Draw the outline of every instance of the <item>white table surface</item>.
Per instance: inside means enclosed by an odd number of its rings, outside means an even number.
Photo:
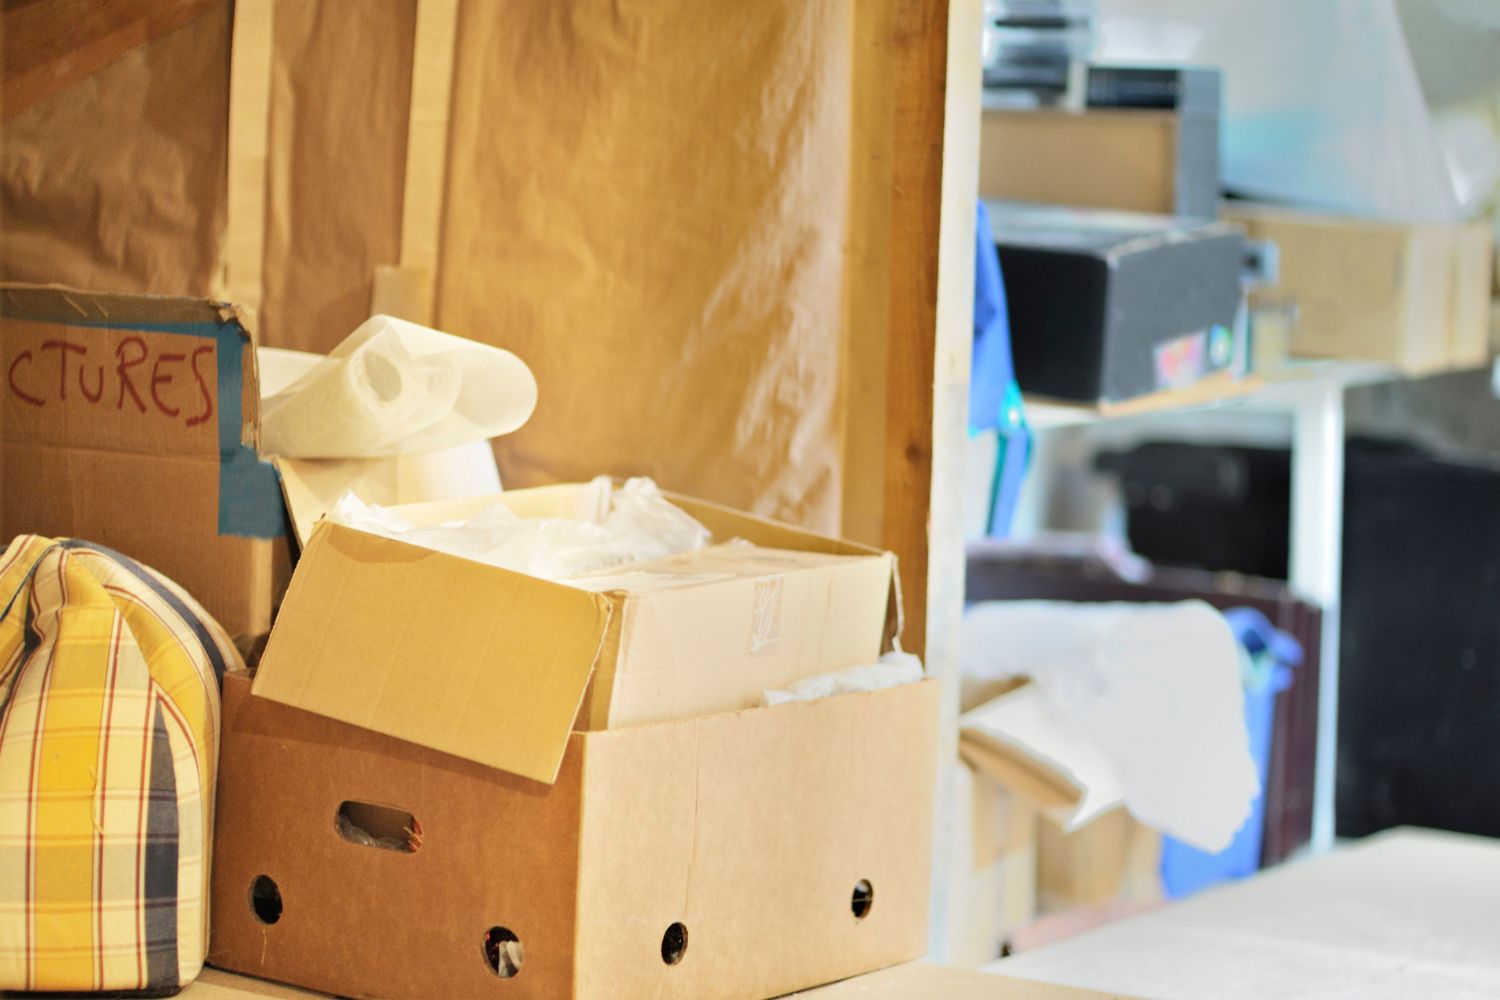
[[[1406,829],[1386,832],[1315,858],[1301,861],[986,967],[1008,976],[1161,1000],[1492,1000],[1500,999],[1500,840]]]

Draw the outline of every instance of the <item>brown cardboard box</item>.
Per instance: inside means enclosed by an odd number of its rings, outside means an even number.
[[[284,513],[274,470],[256,454],[259,397],[251,316],[231,305],[198,299],[96,294],[61,288],[0,284],[0,361],[6,375],[0,425],[0,537],[29,532],[52,536],[77,536],[113,548],[166,574],[193,594],[233,636],[260,636],[269,628],[274,600],[288,572]]]
[[[1265,205],[1226,202],[1224,216],[1243,225],[1252,238],[1276,241],[1280,251],[1279,283],[1252,292],[1252,306],[1295,306],[1297,318],[1289,333],[1289,353],[1305,357],[1350,359],[1385,363],[1415,374],[1482,365],[1486,359],[1490,296],[1490,269],[1493,235],[1487,223],[1404,225],[1321,215]]]
[[[1196,130],[1184,135],[1185,118],[1171,111],[1093,109],[1083,112],[1052,110],[987,110],[982,114],[979,192],[983,198],[1046,203],[1170,215],[1212,216],[1217,192],[1217,126],[1200,136]]]
[[[999,958],[1012,933],[1032,922],[1037,914],[1037,849],[1038,815],[1035,805],[966,763],[956,766],[954,833],[955,843],[950,857],[951,871],[948,881],[955,919],[949,921],[953,936],[947,958],[955,965],[974,968]]]
[[[624,729],[572,734],[556,784],[547,786],[251,695],[245,674],[225,678],[223,751],[219,785],[210,962],[220,967],[356,997],[770,997],[916,958],[925,950],[937,699],[936,682]],[[402,817],[391,829],[420,826],[420,846],[412,852],[365,846],[340,837],[336,816],[349,801],[389,807]],[[519,974],[501,983],[486,960],[486,934],[502,927],[521,942]]]
[[[553,781],[576,717],[580,729],[602,729],[745,708],[757,703],[761,692],[818,673],[874,662],[896,633],[893,557],[877,550],[815,535],[687,498],[671,497],[722,541],[745,539],[760,547],[717,547],[631,568],[629,573],[583,585],[553,583],[323,521],[302,554],[255,681],[255,694],[538,780]],[[432,524],[466,516],[499,498],[522,516],[569,516],[595,492],[583,485],[508,492],[495,498],[394,508],[415,524]]]
[[[1133,818],[1122,805],[1111,808],[1068,833],[1064,828],[1083,800],[1086,789],[1061,763],[990,731],[984,710],[1002,699],[1029,696],[1030,687],[1019,685],[967,714],[961,722],[960,755],[973,771],[976,873],[982,873],[980,848],[995,859],[988,866],[995,871],[1002,856],[1011,855],[1010,886],[1010,912],[1022,919],[989,919],[1004,940],[1013,939],[1029,922],[1016,906],[1016,863],[1031,865],[1031,881],[1023,884],[1033,916],[1121,902],[1143,905],[1160,901],[1163,892],[1160,876],[1161,835]],[[986,821],[981,808],[993,810],[979,793],[987,787],[1002,795],[1014,822],[1025,826],[1005,827]],[[992,898],[980,905],[999,906]]]

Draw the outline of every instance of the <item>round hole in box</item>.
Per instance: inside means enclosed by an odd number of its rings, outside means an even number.
[[[523,948],[516,934],[508,928],[501,926],[494,926],[487,931],[484,939],[483,952],[486,963],[496,976],[506,979],[514,977],[519,973],[523,960]]]
[[[283,901],[279,888],[274,880],[263,874],[253,880],[249,895],[252,912],[261,923],[271,925],[278,922],[283,912]]]
[[[674,965],[680,963],[685,955],[688,942],[688,930],[682,922],[674,922],[667,929],[663,936],[661,947],[662,960],[669,965]]]
[[[861,879],[854,888],[851,899],[851,909],[856,919],[861,920],[867,916],[873,906],[873,888],[869,880]]]

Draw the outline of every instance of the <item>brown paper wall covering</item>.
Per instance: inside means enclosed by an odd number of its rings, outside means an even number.
[[[416,2],[412,0],[278,0],[274,13],[273,71],[267,153],[264,294],[261,311],[262,341],[272,345],[326,353],[369,315],[374,266],[396,262],[399,246]]]
[[[828,531],[839,531],[850,439],[879,446],[885,413],[861,414],[871,433],[850,435],[844,416],[850,397],[882,399],[889,249],[890,4],[845,0],[496,2],[462,0],[459,10],[437,291],[437,326],[516,351],[537,372],[542,396],[531,424],[496,445],[506,485],[521,486],[606,474],[651,474],[668,487]],[[163,293],[211,294],[221,258],[224,226],[229,10],[223,3],[5,123],[0,161],[0,278]],[[319,351],[330,349],[369,313],[374,268],[398,263],[417,0],[276,0],[267,145],[262,343]]]
[[[531,364],[543,390],[529,425],[497,444],[507,485],[573,480],[602,472],[651,474],[670,487],[822,528],[838,526],[843,269],[851,151],[853,2],[662,3],[657,1],[499,4],[469,0],[460,11],[437,320],[454,333],[506,346]]]
[[[0,127],[0,280],[56,282],[97,290],[198,295],[209,294],[217,268],[223,228],[230,7],[223,2],[178,27],[126,52],[97,72],[9,117]]]

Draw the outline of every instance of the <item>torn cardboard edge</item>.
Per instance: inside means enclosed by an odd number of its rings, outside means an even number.
[[[281,537],[285,530],[280,491],[274,468],[259,458],[257,433],[259,405],[258,370],[254,348],[254,311],[226,303],[196,298],[95,293],[61,286],[0,283],[0,318],[85,329],[131,330],[199,338],[214,341],[216,361],[215,387],[220,477],[218,504],[218,534],[267,539]]]

